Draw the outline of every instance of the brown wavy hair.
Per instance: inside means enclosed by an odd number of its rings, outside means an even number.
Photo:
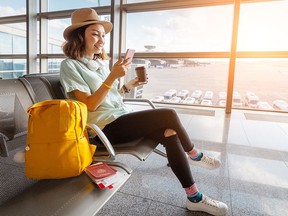
[[[70,58],[79,60],[80,59],[84,56],[85,44],[84,35],[86,28],[90,25],[85,25],[87,26],[83,26],[73,31],[69,36],[68,40],[64,42],[63,46],[62,47],[65,57],[66,56]],[[102,49],[102,53],[99,56],[100,58],[104,60],[108,60],[109,58],[109,56],[107,54],[104,49]]]

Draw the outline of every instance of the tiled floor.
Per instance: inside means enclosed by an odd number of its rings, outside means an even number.
[[[180,109],[178,113],[190,136],[197,147],[205,152],[218,158],[223,162],[220,169],[211,171],[196,167],[191,167],[193,175],[201,192],[226,203],[229,208],[229,215],[241,216],[288,215],[288,115],[235,110],[228,117],[222,109],[213,109],[207,110],[195,109],[190,111]],[[166,166],[167,159],[154,153],[145,162],[141,162],[132,156],[123,155],[117,156],[117,159],[133,168],[133,174],[122,188],[102,209],[97,215],[102,216],[155,215],[156,216],[209,215],[201,212],[189,212],[185,207],[185,193],[170,168]]]

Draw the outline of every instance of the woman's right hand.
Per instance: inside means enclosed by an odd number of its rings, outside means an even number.
[[[112,76],[115,80],[121,77],[125,76],[126,73],[130,65],[130,64],[127,60],[127,59],[125,60],[121,58],[121,59],[118,60],[113,66],[111,70],[110,76]]]

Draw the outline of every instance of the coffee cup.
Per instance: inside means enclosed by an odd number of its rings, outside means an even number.
[[[146,83],[147,82],[147,78],[146,69],[144,66],[139,66],[141,67],[137,67],[135,68],[136,74],[138,78],[138,82],[142,83]]]

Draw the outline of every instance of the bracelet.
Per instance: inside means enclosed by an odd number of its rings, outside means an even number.
[[[125,93],[129,93],[130,92],[130,88],[129,90],[124,84],[122,87]]]
[[[109,85],[104,82],[102,82],[103,85],[109,89],[113,88],[112,87],[112,86]]]

